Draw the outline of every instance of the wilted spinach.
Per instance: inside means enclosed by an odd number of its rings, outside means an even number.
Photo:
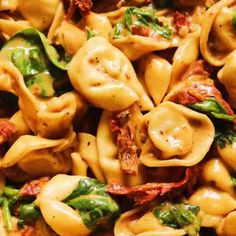
[[[95,179],[81,179],[78,184],[76,188],[63,202],[74,208],[78,210],[81,217],[85,225],[93,230],[96,230],[107,225],[107,223],[111,223],[120,213],[120,209],[117,203],[111,198],[109,194],[105,192],[106,185]]]
[[[163,224],[170,227],[179,229],[182,228],[185,230],[187,235],[192,236],[198,235],[200,228],[201,223],[199,218],[197,215],[200,209],[199,206],[182,203],[174,204],[167,202],[163,203],[154,209],[153,213],[161,222]]]
[[[116,24],[114,28],[114,32],[113,37],[115,39],[120,38],[122,35],[122,31],[126,31],[128,35],[129,34],[132,34],[132,27],[134,26],[143,27],[147,27],[149,28],[158,34],[168,39],[171,39],[172,35],[172,31],[169,27],[163,26],[162,27],[160,23],[155,15],[155,9],[148,7],[136,8],[138,7],[129,7],[125,12],[124,14],[123,21]]]
[[[236,119],[235,115],[229,115],[226,110],[222,107],[216,99],[212,97],[213,98],[209,98],[202,102],[196,103],[189,106],[190,107],[198,111],[206,114],[214,118],[228,121],[232,121]]]

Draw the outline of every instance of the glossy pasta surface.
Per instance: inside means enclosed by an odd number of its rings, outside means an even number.
[[[33,0],[0,0],[0,236],[232,236],[236,236],[236,54],[236,0]]]

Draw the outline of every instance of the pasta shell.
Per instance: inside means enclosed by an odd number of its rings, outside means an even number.
[[[129,59],[129,60],[134,61],[138,59],[148,53],[160,50],[163,50],[168,48],[171,47],[171,41],[167,39],[160,37],[161,39],[152,38],[150,37],[146,37],[134,35],[130,35],[130,36],[123,37],[116,39],[111,38],[110,40],[113,45],[121,50]]]
[[[34,177],[40,176],[53,175],[59,173],[66,173],[70,170],[71,166],[71,162],[69,154],[66,145],[71,146],[72,144],[67,144],[68,140],[51,140],[29,135],[23,135],[15,141],[15,142],[6,153],[1,161],[1,168],[7,168],[12,167],[17,164],[19,168],[29,175]],[[65,149],[58,152],[58,149],[63,147],[63,145]],[[73,137],[75,138],[75,134]],[[72,139],[70,142],[74,140]]]
[[[181,79],[184,74],[191,64],[197,60],[199,55],[199,47],[200,31],[200,27],[196,32],[189,34],[186,38],[181,41],[179,46],[176,51],[173,58],[172,70],[171,79],[169,87],[169,91],[170,90],[176,85],[180,82]]]
[[[149,113],[144,116],[144,121],[147,127],[147,132],[149,137],[144,145],[139,160],[145,165],[150,167],[179,166],[191,166],[200,162],[204,157],[208,151],[214,139],[214,126],[208,117],[197,112],[191,110],[183,106],[168,102],[164,102]]]
[[[224,219],[222,223],[222,226],[218,229],[217,233],[221,236],[234,236],[236,233],[236,228],[235,224],[236,216],[236,211],[233,211],[229,213]]]
[[[136,176],[129,175],[125,173],[122,172],[119,161],[117,158],[118,153],[118,149],[114,140],[113,135],[110,129],[109,122],[112,115],[112,113],[108,112],[103,112],[103,113],[100,120],[97,132],[97,144],[99,157],[99,161],[104,174],[108,183],[112,183],[110,182],[115,181],[118,183],[130,186],[133,186],[144,183],[144,170],[143,164],[139,163],[138,171],[138,175]]]
[[[54,15],[58,6],[60,1],[58,0],[49,0],[51,1],[45,0],[40,0],[36,1],[32,0],[24,1],[26,0],[18,0],[18,9],[25,19],[27,19],[31,24],[33,26],[39,30],[43,31],[44,30],[49,28],[53,20]]]
[[[87,163],[89,167],[92,171],[96,178],[103,182],[105,182],[105,179],[102,171],[100,166],[98,153],[97,146],[97,142],[96,137],[90,134],[84,133],[79,133],[78,136],[78,151],[80,154],[83,160]]]
[[[23,78],[20,72],[10,63],[1,63],[0,68],[6,71],[8,79],[12,81],[12,87],[19,98],[19,106],[24,118],[26,123],[34,133],[42,137],[51,138],[62,138],[71,130],[72,126],[72,121],[76,112],[78,108],[78,99],[80,100],[76,93],[70,92],[64,94],[59,97],[55,97],[48,99],[42,99],[38,98],[31,93],[26,86]],[[85,103],[81,101],[80,105]]]
[[[153,108],[153,104],[147,95],[146,95],[142,86],[137,79],[134,69],[128,59],[116,48],[111,45],[105,38],[97,36],[92,38],[85,43],[82,48],[79,49],[69,65],[68,70],[69,77],[73,86],[90,102],[94,105],[109,111],[115,111],[125,109],[137,101],[142,110],[149,110]]]
[[[221,191],[219,191],[211,187],[203,187],[199,189],[190,197],[189,202],[193,204],[198,205],[203,212],[210,215],[216,215],[223,216],[225,215],[236,208],[236,203],[235,199],[228,194]]]
[[[5,17],[0,15],[0,30],[6,40],[7,40],[17,32],[21,30],[25,29],[31,26],[29,22],[24,20],[17,20],[6,18],[5,20]]]
[[[54,18],[50,28],[48,34],[47,38],[53,43],[58,45],[62,45],[65,49],[66,52],[71,55],[74,55],[77,51],[83,44],[86,40],[86,35],[84,31],[71,22],[67,21],[65,18],[64,6],[63,6],[62,2],[61,2],[58,7]]]
[[[84,29],[86,29],[86,25],[95,35],[97,35],[101,36],[109,40],[109,35],[112,29],[112,26],[110,22],[106,16],[101,14],[97,14],[93,12],[89,12],[79,23],[80,26]]]
[[[154,54],[149,54],[139,60],[138,64],[138,68],[140,68],[140,73],[143,78],[147,89],[149,93],[157,106],[158,106],[163,99],[167,91],[169,84],[171,76],[171,72],[172,68],[170,63],[166,60]]]
[[[36,202],[40,209],[44,218],[47,223],[54,231],[60,235],[65,236],[74,236],[79,235],[83,236],[87,235],[91,232],[84,224],[82,220],[78,213],[70,207],[61,201],[71,194],[71,193],[76,187],[78,183],[81,178],[87,178],[80,176],[70,176],[61,174],[54,177],[45,185],[37,199]],[[63,224],[60,222],[64,222]]]
[[[236,150],[236,142],[233,142],[232,145],[226,145],[225,147],[221,148],[222,147],[217,147],[217,150],[221,158],[235,171],[236,169],[236,162],[234,157]]]
[[[14,11],[17,7],[17,0],[4,0],[6,1],[1,1],[0,4],[0,11],[11,10],[9,11]]]
[[[204,16],[200,40],[200,44],[201,52],[204,58],[211,64],[215,66],[221,66],[224,64],[227,57],[236,47],[235,40],[235,36],[234,29],[232,23],[232,18],[233,10],[231,7],[231,5],[236,2],[233,0],[224,0],[218,2],[208,9],[208,10]]]
[[[232,183],[232,180],[229,171],[223,161],[220,159],[213,158],[205,163],[202,172],[202,178],[205,182],[209,183],[213,183],[220,189],[228,193],[233,196],[235,195]]]
[[[220,81],[225,87],[228,93],[229,97],[229,103],[232,108],[236,108],[236,82],[235,77],[236,69],[235,71],[236,65],[236,51],[233,51],[228,57],[223,68],[218,72],[218,77]]]
[[[9,121],[15,124],[16,128],[16,132],[15,133],[11,135],[9,142],[12,143],[13,143],[19,138],[24,135],[28,135],[31,134],[31,130],[30,129],[25,122],[24,118],[21,111],[18,111],[11,117]]]

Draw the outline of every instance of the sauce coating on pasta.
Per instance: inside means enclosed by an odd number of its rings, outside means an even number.
[[[73,0],[0,0],[0,236],[185,236],[236,236],[236,231],[236,97],[235,93],[236,87],[236,0]]]

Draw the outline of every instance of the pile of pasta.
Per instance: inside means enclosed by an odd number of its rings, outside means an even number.
[[[106,0],[36,0],[0,0],[0,236],[84,236],[88,235],[141,236],[205,236],[209,235],[236,236],[236,116],[234,112],[236,108],[236,0],[230,0]]]

